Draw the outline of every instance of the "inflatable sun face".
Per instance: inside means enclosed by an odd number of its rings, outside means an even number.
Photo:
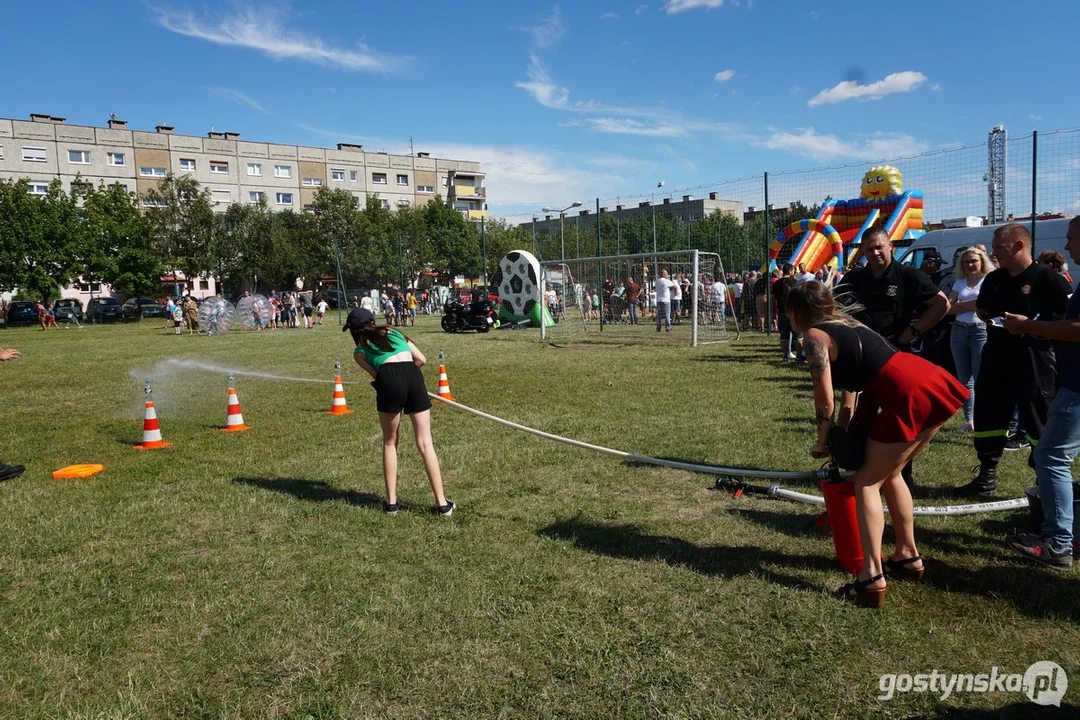
[[[860,197],[870,202],[878,202],[890,195],[899,195],[902,191],[902,176],[899,170],[891,166],[878,166],[872,168],[865,174],[861,184]]]

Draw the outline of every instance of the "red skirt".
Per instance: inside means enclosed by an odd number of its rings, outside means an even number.
[[[868,437],[882,443],[912,442],[919,434],[946,421],[957,412],[969,395],[969,391],[945,370],[915,355],[904,352],[896,352],[871,380],[860,398],[855,419],[868,430]]]

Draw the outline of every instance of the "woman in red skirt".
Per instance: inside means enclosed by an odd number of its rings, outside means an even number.
[[[901,469],[924,448],[939,429],[962,405],[969,391],[944,370],[914,355],[901,352],[876,333],[839,310],[828,288],[818,282],[802,283],[789,291],[785,309],[794,330],[804,334],[804,351],[813,380],[817,425],[817,442],[810,452],[815,458],[827,457],[829,432],[834,422],[835,389],[843,390],[837,424],[845,426],[854,421],[867,431],[866,459],[853,478],[860,537],[864,553],[864,565],[856,581],[839,588],[838,596],[861,605],[880,608],[884,604],[886,577],[900,580],[921,581],[924,567],[915,544],[912,496],[901,476]],[[880,494],[885,493],[896,535],[896,548],[887,562],[880,561],[885,520]]]

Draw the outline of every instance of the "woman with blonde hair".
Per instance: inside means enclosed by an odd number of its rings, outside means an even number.
[[[867,434],[865,460],[853,475],[859,533],[864,553],[863,567],[856,581],[838,588],[838,597],[866,607],[883,607],[887,574],[891,579],[921,581],[924,567],[915,544],[912,495],[900,473],[905,464],[914,459],[944,423],[961,407],[969,392],[946,371],[913,354],[901,352],[880,335],[839,310],[830,290],[818,282],[796,284],[787,294],[785,309],[794,331],[804,333],[804,351],[813,382],[817,424],[817,442],[811,449],[812,457],[827,457],[829,433],[834,423],[844,427],[855,421]],[[881,546],[885,523],[881,494],[885,494],[896,535],[896,546],[888,561],[882,562]],[[834,422],[835,389],[843,390],[839,414]]]
[[[986,325],[975,311],[975,305],[985,277],[995,269],[985,251],[975,247],[969,247],[962,251],[954,269],[955,281],[948,295],[950,306],[948,314],[957,316],[951,332],[951,349],[959,381],[966,386],[970,394],[963,407],[965,422],[961,430],[973,432],[974,384],[980,369],[982,351],[987,339]]]

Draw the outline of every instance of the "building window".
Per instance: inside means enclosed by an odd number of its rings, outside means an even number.
[[[163,200],[146,197],[142,198],[142,206],[148,208],[162,207],[166,207],[167,203]]]
[[[80,293],[101,293],[101,283],[81,283],[78,285]]]
[[[164,177],[168,174],[166,168],[162,167],[140,167],[139,172],[141,176],[148,177]]]
[[[279,205],[293,205],[293,193],[276,193],[276,203]]]
[[[455,209],[462,212],[467,212],[473,209],[472,204],[470,203],[456,203],[454,206]]]
[[[345,181],[345,171],[342,169],[332,169],[331,173],[331,177],[333,181]]]
[[[434,186],[428,185],[417,185],[417,192],[422,193],[429,193],[434,194]]]
[[[107,155],[107,162],[109,166],[122,167],[126,165],[125,153],[109,152]]]
[[[407,175],[401,174],[397,174],[397,185],[405,186],[409,186],[409,180]]]
[[[228,174],[228,165],[226,162],[216,161],[210,161],[210,172],[213,174]]]
[[[258,204],[262,202],[264,194],[259,191],[249,191],[249,203]]]
[[[323,185],[323,178],[302,178],[302,186],[313,187],[319,187]]]
[[[179,161],[180,170],[187,172],[194,172],[196,169],[196,160],[188,158],[181,158]]]
[[[275,165],[274,170],[275,177],[280,178],[291,178],[291,166],[287,165]]]
[[[247,163],[247,176],[262,177],[262,169],[260,163]]]
[[[350,171],[350,181],[353,182],[357,182],[358,180],[358,171],[352,170],[354,171]]]
[[[4,158],[3,147],[4,146],[0,145],[0,160],[3,160]]]
[[[387,184],[387,177],[385,173],[373,173],[372,178],[372,184]]]
[[[229,190],[225,189],[212,189],[211,194],[212,200],[216,203],[231,203],[231,194]]]
[[[389,208],[389,201],[386,199],[381,199],[381,204],[383,208]]]
[[[69,164],[90,164],[90,151],[86,150],[68,150],[68,160]]]
[[[25,162],[47,162],[47,153],[45,147],[36,147],[22,146],[22,160]]]
[[[409,207],[410,204],[408,200],[400,200],[396,203],[399,209],[400,208],[405,208]]]
[[[470,177],[461,177],[459,176],[455,178],[455,185],[461,187],[474,187],[474,179]]]
[[[28,184],[28,194],[35,195],[46,195],[48,192],[48,184],[39,182],[32,182]]]

